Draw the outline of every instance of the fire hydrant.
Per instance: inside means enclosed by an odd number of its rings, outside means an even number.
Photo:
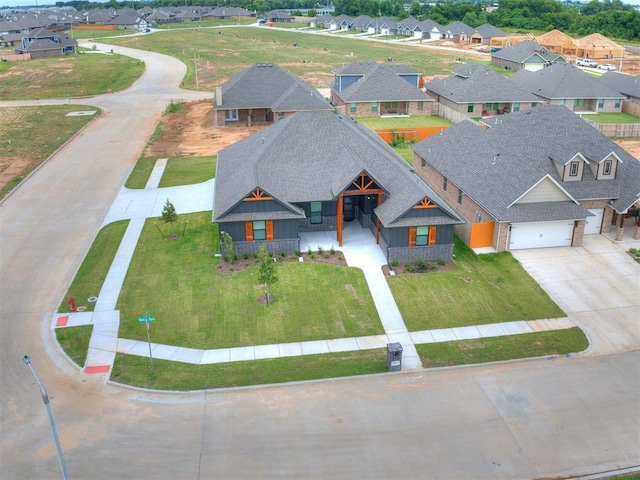
[[[69,297],[68,303],[71,311],[75,311],[76,310],[75,301],[73,297]]]

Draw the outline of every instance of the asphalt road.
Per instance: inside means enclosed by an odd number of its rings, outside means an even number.
[[[116,387],[79,373],[57,352],[49,327],[51,318],[118,191],[169,101],[203,96],[177,90],[186,68],[179,61],[156,54],[130,50],[126,53],[147,61],[147,73],[127,92],[76,102],[97,105],[106,111],[35,174],[0,206],[0,478],[59,478],[60,473],[41,396],[21,356],[28,354],[48,392],[71,479],[121,478],[192,479],[204,478],[443,478],[539,478],[613,470],[640,464],[639,445],[640,352],[519,362],[268,387],[183,394],[157,394]]]

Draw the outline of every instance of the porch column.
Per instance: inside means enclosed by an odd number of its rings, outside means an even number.
[[[337,219],[337,226],[336,224],[337,232],[337,238],[338,246],[342,246],[343,236],[343,194],[341,193],[338,198],[336,215]]]
[[[624,229],[623,224],[624,218],[623,214],[616,212],[617,213],[616,224],[616,230],[615,241],[622,241],[624,232]]]
[[[379,218],[378,219],[376,215],[376,244],[379,244],[379,240],[381,225]],[[377,206],[379,206],[382,202],[382,195],[380,192],[377,196]]]
[[[640,211],[639,214],[636,218],[636,221],[634,229],[633,238],[635,240],[640,240]]]

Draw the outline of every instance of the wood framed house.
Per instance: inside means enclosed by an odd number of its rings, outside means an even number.
[[[485,129],[466,121],[414,145],[414,169],[466,222],[455,227],[457,235],[470,247],[493,247],[496,251],[563,246],[580,246],[584,235],[605,233],[615,224],[618,235],[625,225],[635,225],[634,238],[640,239],[640,163],[623,149],[567,109],[559,106],[543,105],[534,108],[503,116]]]
[[[420,76],[418,71],[408,66],[400,64],[383,64],[372,61],[368,62],[357,62],[345,65],[334,70],[334,81],[331,86],[331,99],[333,104],[339,112],[353,116],[418,115],[432,115],[435,107],[435,100],[418,88]]]
[[[573,112],[621,112],[624,96],[570,63],[556,64],[534,72],[526,70],[520,70],[509,79],[532,93],[545,103],[564,106]]]
[[[577,45],[577,56],[597,60],[603,63],[618,61],[624,57],[625,50],[623,46],[598,33],[594,33],[576,41]]]
[[[456,68],[451,76],[443,79],[433,79],[425,85],[426,92],[435,98],[437,102],[469,117],[483,117],[511,112],[529,108],[539,101],[537,97],[502,75],[483,65],[473,63],[469,63]]]
[[[344,222],[355,222],[370,230],[389,261],[407,262],[422,259],[426,261],[449,260],[453,253],[453,226],[462,220],[417,176],[411,167],[375,134],[348,117],[326,112],[299,112],[218,152],[216,187],[214,196],[213,221],[232,237],[237,255],[256,253],[264,243],[272,253],[293,252],[300,246],[299,232],[328,231],[335,232],[336,247],[347,241]]]
[[[552,52],[565,56],[577,56],[578,48],[577,42],[571,37],[560,31],[560,30],[555,29],[535,37],[536,42]]]
[[[499,50],[491,54],[491,62],[492,64],[505,69],[516,71],[523,69],[531,71],[537,71],[547,66],[557,63],[566,63],[566,59],[560,55],[550,51],[532,40],[525,40],[513,45]]]
[[[297,111],[328,111],[333,110],[331,106],[316,89],[298,77],[271,63],[259,63],[253,65],[216,88],[213,103],[214,126],[224,126],[232,122],[241,122],[249,126],[259,123],[274,123]]]

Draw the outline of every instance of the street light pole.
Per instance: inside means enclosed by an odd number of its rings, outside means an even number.
[[[28,366],[36,381],[39,387],[42,398],[46,409],[55,446],[62,474],[64,480],[69,480],[69,477],[66,465],[54,422],[53,416],[50,407],[48,394],[46,389],[39,379],[31,364],[29,356],[25,355],[23,358],[24,363]]]

